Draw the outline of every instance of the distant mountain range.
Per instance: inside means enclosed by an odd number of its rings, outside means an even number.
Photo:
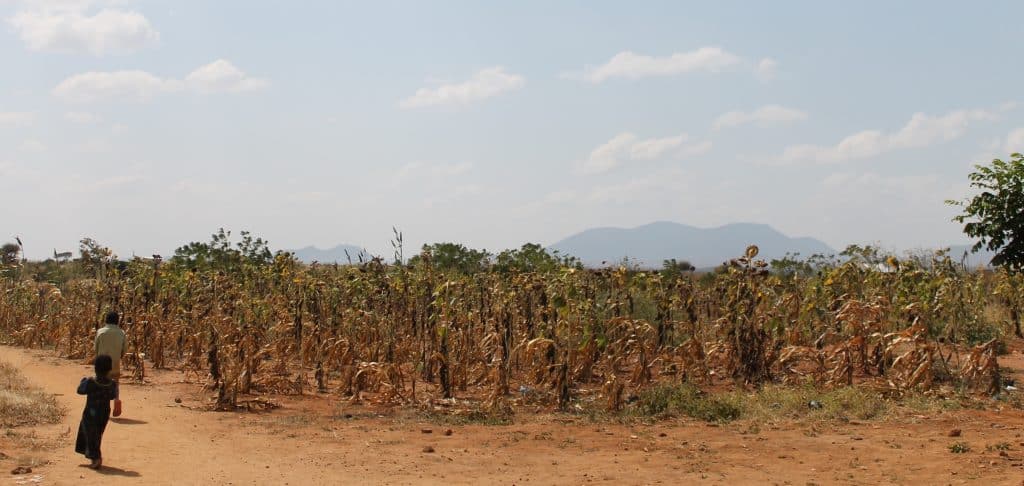
[[[338,263],[343,264],[348,263],[350,258],[353,263],[358,263],[360,254],[364,261],[369,259],[367,251],[357,246],[351,245],[341,244],[329,249],[320,249],[313,246],[309,246],[295,250],[290,250],[298,260],[307,263],[317,262],[327,264]]]
[[[742,255],[749,244],[757,244],[760,250],[758,258],[768,260],[784,257],[788,253],[804,258],[815,254],[838,255],[838,251],[819,240],[808,237],[790,237],[765,224],[739,223],[712,228],[701,228],[673,222],[655,222],[633,228],[592,228],[570,236],[547,247],[566,255],[575,256],[589,266],[601,266],[615,264],[627,258],[643,267],[659,268],[664,260],[673,259],[688,261],[699,269],[709,269]],[[311,246],[291,251],[303,262],[338,263],[358,262],[360,254],[364,261],[369,259],[369,252],[359,246],[342,244],[329,249],[321,249]],[[971,268],[987,265],[994,254],[986,251],[971,255],[969,245],[950,246],[949,256],[958,263],[968,253],[964,263]]]
[[[790,237],[764,224],[740,223],[713,228],[702,228],[671,222],[656,222],[633,228],[598,228],[586,230],[557,242],[549,247],[565,254],[576,256],[589,266],[597,266],[616,263],[626,257],[644,267],[660,267],[664,259],[687,260],[697,268],[710,268],[742,255],[749,244],[756,244],[760,251],[758,258],[769,260],[782,257],[789,253],[796,253],[805,258],[815,254],[831,255],[838,253],[822,241],[807,237]]]

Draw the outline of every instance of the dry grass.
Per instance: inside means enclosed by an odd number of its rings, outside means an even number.
[[[267,409],[259,395],[326,393],[387,408],[401,406],[454,415],[442,401],[474,399],[467,420],[504,419],[518,408],[589,412],[594,403],[613,415],[635,406],[637,394],[649,405],[635,416],[685,415],[718,422],[774,410],[783,415],[805,415],[804,405],[811,416],[859,417],[876,415],[879,399],[951,387],[992,397],[1000,393],[1000,371],[995,360],[1013,302],[993,298],[997,290],[1018,288],[1017,276],[1004,273],[963,273],[948,259],[926,266],[892,263],[892,272],[866,269],[853,260],[797,279],[772,274],[754,246],[721,270],[700,279],[620,267],[597,270],[565,268],[523,272],[494,268],[466,274],[421,259],[410,265],[388,265],[379,259],[351,266],[303,265],[285,255],[243,258],[237,250],[224,250],[223,260],[130,261],[91,270],[58,286],[30,281],[0,279],[0,333],[20,346],[50,348],[68,359],[86,359],[93,345],[91,325],[101,308],[121,311],[133,355],[147,356],[155,368],[176,368],[205,382],[205,389],[215,394],[216,410]],[[762,389],[780,395],[752,408],[743,393],[707,397],[691,388],[672,389],[683,381],[711,390]],[[870,383],[876,400],[857,397],[866,390],[838,391],[831,395],[797,389],[789,399],[771,387],[781,385],[803,387],[808,380],[823,391]],[[142,370],[125,361],[125,371],[142,379]]]
[[[57,402],[54,396],[31,386],[17,368],[8,363],[0,362],[0,425],[7,427],[28,426],[42,424],[53,424],[59,422],[66,412]]]
[[[648,417],[686,416],[710,422],[724,423],[740,420],[762,423],[789,421],[810,423],[821,422],[845,422],[853,420],[882,420],[899,417],[907,413],[934,412],[959,409],[964,406],[962,402],[981,403],[965,396],[949,399],[921,394],[912,394],[896,399],[888,399],[869,389],[854,386],[825,389],[809,384],[792,386],[768,385],[756,391],[734,391],[707,393],[692,385],[657,385],[641,392],[636,403],[625,409],[626,415]]]
[[[768,421],[783,419],[810,421],[832,421],[867,420],[883,418],[889,411],[892,404],[873,392],[860,387],[844,387],[826,390],[807,385],[803,386],[789,387],[770,385],[757,392],[733,398],[742,403],[747,417]]]

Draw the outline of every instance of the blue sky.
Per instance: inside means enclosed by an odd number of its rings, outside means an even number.
[[[662,219],[709,227],[735,222],[765,222],[792,236],[814,236],[839,249],[849,243],[880,243],[895,250],[965,242],[944,200],[969,195],[966,176],[972,165],[1024,149],[1024,107],[1020,87],[1024,41],[1013,21],[1024,14],[1021,2],[748,2],[373,2],[0,0],[0,232],[0,239],[21,235],[32,258],[72,248],[86,235],[112,246],[120,255],[166,253],[187,240],[204,240],[219,227],[257,232],[278,248],[353,243],[386,254],[392,225],[404,231],[408,245],[451,240],[495,250],[531,241],[548,244],[577,231],[596,226],[634,226]]]

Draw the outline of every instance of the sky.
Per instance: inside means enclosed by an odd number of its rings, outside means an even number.
[[[802,2],[417,1],[0,0],[0,241],[20,236],[30,259],[76,249],[78,240],[91,236],[123,256],[167,254],[188,241],[205,241],[219,228],[250,231],[269,240],[273,248],[354,244],[389,256],[393,226],[403,232],[407,248],[445,240],[494,251],[532,241],[547,245],[587,228],[673,221],[707,228],[737,222],[766,223],[791,236],[812,236],[840,249],[853,242],[905,249],[967,243],[945,200],[970,196],[967,175],[974,165],[1024,149],[1024,39],[1015,20],[1024,17],[1024,3],[920,1]]]

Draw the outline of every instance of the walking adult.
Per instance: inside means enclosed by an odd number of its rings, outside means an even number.
[[[114,311],[109,311],[105,317],[105,325],[101,328],[97,330],[94,346],[95,356],[105,355],[110,356],[112,363],[112,368],[108,375],[113,381],[118,381],[120,377],[121,365],[121,361],[126,349],[126,339],[124,331],[119,326],[119,314]]]
[[[119,326],[119,316],[117,312],[111,311],[105,315],[105,325],[97,331],[94,344],[95,357],[109,356],[111,360],[111,368],[107,376],[112,382],[119,383],[122,358],[126,350],[126,339],[124,331]],[[116,396],[114,403],[113,416],[117,417],[121,415],[122,406],[120,398]]]

